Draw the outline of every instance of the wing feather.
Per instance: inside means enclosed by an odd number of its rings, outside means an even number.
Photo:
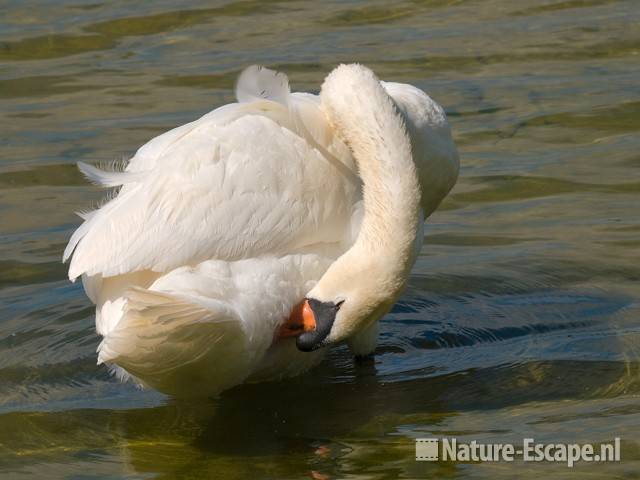
[[[349,224],[353,206],[360,194],[358,186],[305,139],[278,122],[283,112],[276,110],[275,120],[262,110],[259,114],[243,112],[224,125],[216,121],[200,123],[167,146],[151,170],[136,175],[136,181],[125,185],[118,196],[93,213],[73,235],[65,252],[65,259],[73,254],[68,276],[73,279],[83,274],[107,277],[142,270],[165,272],[183,265],[192,265],[209,259],[234,260],[269,254],[287,253],[314,243],[342,241]]]
[[[245,69],[238,78],[235,89],[236,97],[240,103],[248,103],[263,100],[269,100],[280,103],[287,107],[290,94],[289,83],[286,75],[257,65],[253,65]]]

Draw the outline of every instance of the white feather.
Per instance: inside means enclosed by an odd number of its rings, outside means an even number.
[[[287,106],[290,94],[288,79],[286,75],[257,65],[253,65],[245,69],[238,78],[235,89],[236,97],[240,103],[247,103],[264,100],[269,100],[280,103]]]
[[[114,197],[94,211],[84,214],[84,222],[73,234],[64,253],[64,260],[71,258],[69,278],[81,276],[87,294],[96,305],[96,327],[103,339],[98,357],[122,378],[129,376],[164,392],[185,396],[210,395],[241,382],[296,374],[317,362],[323,353],[299,353],[293,340],[273,341],[274,332],[289,314],[294,304],[301,300],[357,238],[363,221],[362,184],[350,148],[343,142],[318,95],[290,93],[287,76],[254,65],[241,74],[235,90],[239,102],[220,107],[197,120],[160,135],[141,147],[122,172],[105,172],[86,164],[78,165],[89,180],[104,186],[120,188]],[[438,113],[437,105],[415,87],[384,84],[409,128],[429,134],[415,144],[426,151],[416,160],[421,180],[423,208],[431,212],[451,186],[457,174],[457,157],[446,122],[436,115],[416,115],[416,109]],[[369,334],[363,348],[376,344]]]
[[[78,162],[77,164],[78,168],[81,172],[88,180],[97,185],[107,187],[117,187],[129,183],[136,182],[143,178],[143,172],[129,172],[107,171],[99,169],[96,167],[83,162]]]
[[[103,340],[99,347],[99,363],[116,364],[145,384],[167,393],[180,396],[209,396],[240,382],[256,371],[265,369],[263,359],[272,345],[274,332],[313,283],[310,279],[319,277],[336,256],[332,255],[302,254],[246,260],[235,262],[212,261],[204,262],[195,267],[183,267],[160,277],[147,288],[129,287],[123,297],[123,305],[109,312],[111,325],[102,325]],[[299,366],[287,369],[291,375],[319,361],[321,353],[310,357],[294,348],[287,356],[287,361]],[[285,370],[280,369],[276,375],[282,376]]]

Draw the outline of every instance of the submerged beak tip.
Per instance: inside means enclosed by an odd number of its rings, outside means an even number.
[[[323,347],[322,343],[316,343],[314,338],[310,335],[303,334],[296,338],[296,346],[300,351],[305,352],[310,352],[319,349],[322,345]]]

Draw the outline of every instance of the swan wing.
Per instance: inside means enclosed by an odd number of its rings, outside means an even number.
[[[95,212],[91,212],[72,237],[65,252],[65,259],[72,256],[68,277],[74,279],[83,274],[106,277],[144,270],[166,272],[183,265],[195,264],[209,259],[234,260],[269,254],[283,254],[315,244],[342,242],[350,224],[353,207],[360,195],[358,182],[354,181],[352,160],[345,152],[339,160],[333,153],[341,151],[335,138],[329,138],[326,125],[314,126],[327,120],[318,111],[319,105],[307,98],[299,100],[292,94],[294,106],[304,101],[303,107],[295,112],[279,102],[267,99],[225,106],[196,121],[160,136],[140,149],[125,172],[109,175],[102,179],[97,171],[84,168],[86,175],[109,185],[123,184],[119,194]],[[320,149],[315,140],[308,138],[309,128],[317,135],[324,135]]]

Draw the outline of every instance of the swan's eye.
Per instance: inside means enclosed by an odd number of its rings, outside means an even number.
[[[338,301],[335,305],[335,308],[336,312],[340,310],[341,307],[344,302],[344,300],[342,300]]]

